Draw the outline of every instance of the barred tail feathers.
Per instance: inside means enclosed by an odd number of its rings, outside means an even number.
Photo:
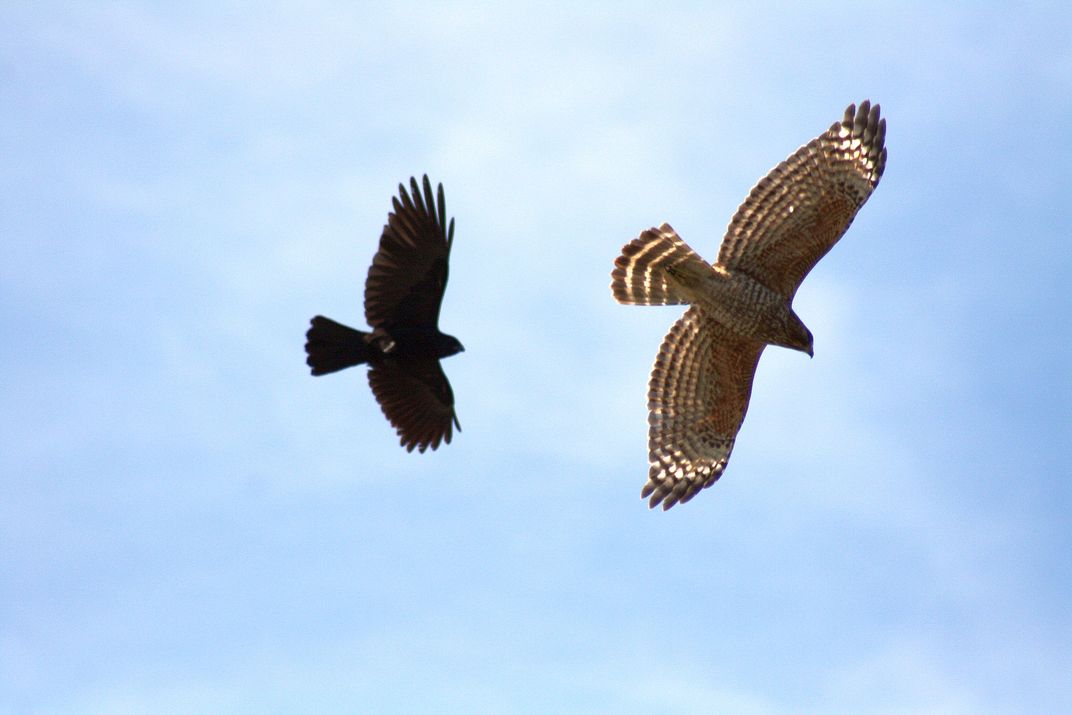
[[[305,346],[307,354],[307,363],[313,375],[322,375],[367,362],[368,358],[368,347],[364,339],[367,333],[346,326],[323,316],[318,315],[311,319],[311,326],[306,335],[307,339]]]
[[[658,229],[654,228],[645,231],[623,247],[621,255],[615,260],[611,288],[613,294],[618,303],[640,305],[660,305],[683,304],[691,302],[689,295],[669,279],[668,269],[677,269],[684,273],[702,275],[711,270],[711,266],[679,237],[671,226],[664,223]]]

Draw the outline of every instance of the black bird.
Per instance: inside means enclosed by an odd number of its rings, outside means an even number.
[[[373,392],[389,422],[395,427],[407,451],[437,448],[441,442],[451,443],[452,426],[462,431],[454,410],[454,394],[438,360],[464,350],[457,338],[440,332],[438,325],[439,312],[448,276],[448,261],[454,233],[454,219],[447,226],[443,184],[438,185],[438,202],[433,197],[430,180],[423,176],[423,195],[415,178],[411,178],[412,198],[401,183],[384,229],[365,284],[364,311],[372,332],[356,330],[319,315],[312,318],[305,348],[312,375],[318,376],[363,363],[369,364],[368,379]]]

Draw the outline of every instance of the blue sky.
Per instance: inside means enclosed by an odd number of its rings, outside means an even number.
[[[0,11],[0,704],[4,712],[226,712],[1007,713],[1072,711],[1072,477],[1066,455],[1072,424],[1069,162],[1072,157],[1072,18],[1062,4],[721,5],[672,3],[355,6],[344,4],[5,4]],[[620,245],[664,220],[710,259],[737,204],[768,169],[865,98],[881,103],[889,124],[887,174],[845,238],[804,282],[794,306],[815,335],[815,358],[769,348],[760,363],[749,414],[724,479],[680,509],[650,513],[638,494],[646,474],[646,378],[660,339],[681,309],[617,306],[607,285]],[[464,432],[436,454],[406,454],[380,413],[360,369],[313,380],[304,365],[303,332],[315,312],[361,326],[363,280],[398,182],[424,172],[444,184],[457,231],[441,325],[468,349],[445,362]]]

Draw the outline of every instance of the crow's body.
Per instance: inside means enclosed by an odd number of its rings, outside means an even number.
[[[464,350],[459,340],[438,330],[438,315],[448,275],[449,254],[453,238],[453,219],[447,227],[443,188],[438,186],[438,203],[433,197],[430,181],[424,176],[423,195],[415,179],[411,179],[412,198],[401,184],[366,281],[365,314],[372,331],[354,329],[322,316],[313,317],[305,346],[312,375],[323,375],[367,362],[369,383],[384,412],[408,450],[436,449],[441,442],[451,442],[453,428],[461,429],[453,408],[454,400],[450,385],[438,361]]]

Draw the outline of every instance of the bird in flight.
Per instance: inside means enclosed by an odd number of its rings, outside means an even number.
[[[428,177],[423,176],[423,193],[415,178],[411,178],[409,193],[401,183],[367,276],[364,297],[365,317],[372,331],[356,330],[320,315],[312,317],[305,348],[312,375],[319,376],[367,362],[369,384],[387,419],[395,428],[406,451],[436,449],[441,442],[450,443],[453,428],[461,429],[455,410],[452,389],[439,361],[465,349],[455,337],[441,333],[438,327],[440,308],[448,277],[448,261],[454,233],[454,220],[447,225],[444,192],[441,183],[435,197]]]
[[[649,380],[649,475],[641,493],[652,509],[661,503],[664,510],[687,501],[719,479],[726,466],[748,406],[756,367],[765,345],[778,345],[813,355],[813,336],[792,308],[792,300],[804,277],[843,235],[878,184],[887,160],[885,119],[880,119],[880,105],[865,101],[858,107],[850,104],[841,120],[772,169],[751,191],[730,222],[715,264],[709,264],[684,242],[669,224],[647,230],[624,246],[612,272],[612,295],[622,304],[649,305],[687,304],[691,306],[664,337]]]

